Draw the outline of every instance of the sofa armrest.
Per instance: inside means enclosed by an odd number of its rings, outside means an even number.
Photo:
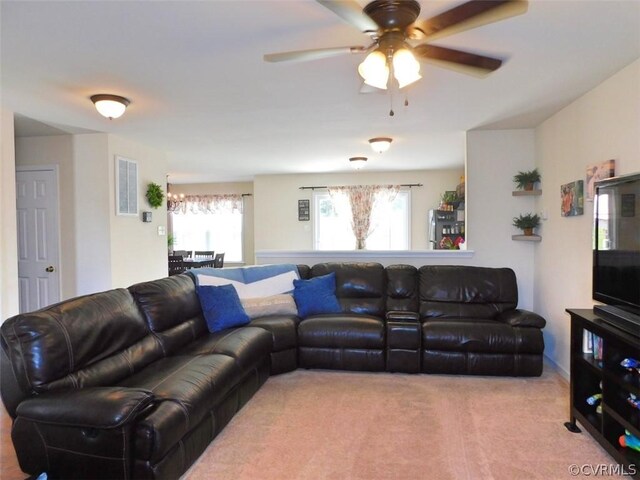
[[[420,318],[417,312],[406,311],[393,310],[386,313],[386,321],[405,322],[413,322],[418,323]]]
[[[145,415],[153,405],[154,395],[146,390],[121,387],[91,387],[75,390],[43,393],[20,403],[16,410],[17,415],[12,426],[11,436],[21,469],[29,474],[36,475],[46,471],[50,478],[82,479],[95,477],[115,479],[132,479],[133,457],[132,435],[140,416]]]
[[[121,387],[94,387],[76,390],[46,393],[31,398],[20,403],[16,411],[18,417],[40,423],[78,427],[85,427],[101,429],[117,428],[133,421],[153,403],[154,394],[146,390]]]
[[[514,309],[501,313],[496,319],[515,327],[533,327],[542,329],[546,326],[546,321],[542,316],[530,311],[518,309]]]

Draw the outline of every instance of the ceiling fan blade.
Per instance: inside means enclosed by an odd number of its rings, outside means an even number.
[[[329,9],[348,23],[355,27],[362,32],[368,34],[376,34],[380,27],[365,13],[363,11],[362,7],[356,1],[350,0],[315,0],[320,4]]]
[[[418,56],[425,61],[441,67],[478,77],[484,77],[496,70],[501,66],[502,60],[462,51],[437,46],[426,44],[421,44],[413,49]]]
[[[350,47],[338,47],[306,50],[267,54],[264,55],[264,60],[268,62],[297,62],[315,60],[353,53],[364,53],[368,48],[361,46],[352,46]]]
[[[429,19],[416,21],[413,25],[409,27],[407,33],[410,38],[432,40],[484,25],[525,13],[528,8],[528,0],[471,0]]]

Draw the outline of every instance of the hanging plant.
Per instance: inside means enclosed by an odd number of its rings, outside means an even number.
[[[152,208],[157,208],[161,206],[163,202],[165,196],[161,186],[153,182],[148,185],[146,196],[148,202]]]

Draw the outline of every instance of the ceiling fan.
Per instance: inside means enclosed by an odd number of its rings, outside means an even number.
[[[368,54],[358,69],[366,84],[381,89],[387,89],[388,78],[395,77],[400,89],[421,78],[419,73],[420,65],[416,58],[463,73],[483,77],[501,67],[502,60],[472,53],[429,44],[432,40],[524,13],[528,7],[528,0],[472,0],[462,4],[429,19],[418,19],[421,4],[414,0],[374,0],[363,8],[355,0],[315,0],[332,11],[344,20],[372,38],[370,46],[358,46],[338,47],[276,53],[263,55],[266,62],[294,62],[320,59],[345,54]],[[410,42],[422,39],[426,42],[413,46]]]

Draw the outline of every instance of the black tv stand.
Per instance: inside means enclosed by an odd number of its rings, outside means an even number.
[[[640,340],[605,321],[603,316],[590,309],[572,310],[567,310],[571,317],[570,421],[564,425],[571,432],[578,433],[584,431],[592,436],[632,478],[640,480],[640,452],[619,445],[619,437],[627,431],[640,439],[640,410],[628,403],[627,398],[630,393],[640,397],[640,375],[629,371],[620,365],[621,361],[626,358],[638,358],[640,351]],[[585,400],[596,394],[601,394],[601,411]],[[597,348],[595,336],[599,337],[598,342],[601,348]],[[579,428],[575,422],[581,423]]]
[[[640,337],[640,316],[627,311],[620,307],[608,305],[596,305],[593,308],[595,314],[600,316],[601,320],[611,324],[616,327],[634,336]]]

